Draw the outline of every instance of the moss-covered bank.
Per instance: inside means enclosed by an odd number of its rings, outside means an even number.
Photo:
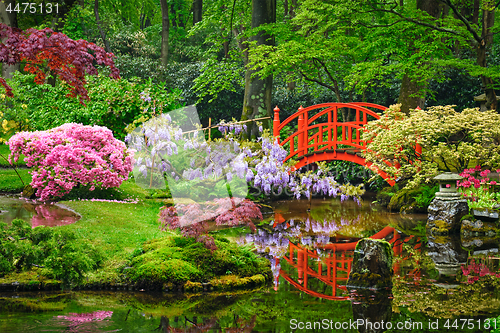
[[[83,216],[78,222],[70,225],[53,228],[38,227],[33,229],[25,223],[18,221],[11,226],[4,225],[0,227],[2,249],[0,253],[0,290],[50,290],[59,289],[63,286],[77,289],[134,290],[223,290],[230,288],[254,287],[270,281],[271,271],[266,260],[258,257],[247,248],[241,247],[220,236],[215,235],[218,250],[212,252],[192,240],[186,239],[174,232],[164,232],[159,229],[158,214],[165,201],[160,199],[151,199],[151,193],[137,186],[133,180],[127,180],[118,190],[100,193],[107,201],[91,201],[92,193],[86,193],[80,189],[62,203]],[[135,199],[136,203],[126,203],[122,199]],[[91,200],[78,200],[85,197]]]

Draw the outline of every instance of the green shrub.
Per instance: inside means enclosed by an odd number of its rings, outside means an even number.
[[[114,136],[120,139],[124,138],[126,134],[124,129],[127,125],[144,116],[149,117],[153,111],[151,107],[145,114],[144,111],[145,104],[141,99],[140,93],[147,90],[152,99],[161,102],[163,112],[181,107],[180,98],[181,90],[171,90],[163,83],[153,84],[151,80],[141,83],[137,81],[123,79],[115,80],[103,75],[86,77],[87,82],[86,86],[90,99],[84,106],[75,98],[66,97],[69,88],[63,83],[58,83],[54,87],[48,84],[39,85],[34,83],[33,75],[24,75],[17,72],[9,82],[13,88],[15,97],[6,99],[0,105],[0,111],[3,115],[3,120],[9,121],[23,119],[28,119],[27,126],[32,130],[46,130],[67,123],[80,123],[84,125],[94,125],[105,126],[113,131]]]
[[[472,109],[466,109],[461,112],[456,112],[452,106],[440,106],[430,107],[426,110],[413,110],[409,116],[400,111],[400,105],[393,105],[385,111],[382,117],[365,125],[362,139],[370,142],[363,154],[367,162],[373,163],[371,168],[377,168],[384,171],[393,179],[409,179],[407,188],[415,188],[422,184],[428,183],[434,177],[443,171],[461,172],[468,167],[478,165],[492,169],[500,169],[500,115],[493,110],[481,112],[478,108]],[[417,143],[423,152],[418,151]]]
[[[434,198],[435,194],[439,188],[437,185],[433,187],[428,185],[425,185],[415,189],[408,189],[404,188],[396,192],[391,196],[390,201],[387,207],[391,210],[409,213],[426,213],[429,205]]]
[[[0,277],[14,270],[21,271],[29,270],[34,266],[43,268],[43,272],[46,276],[62,280],[66,283],[77,282],[83,278],[84,273],[96,269],[102,261],[102,256],[100,252],[84,240],[80,239],[71,231],[60,228],[51,228],[42,226],[32,229],[28,223],[22,220],[15,219],[10,226],[4,223],[0,223]]]

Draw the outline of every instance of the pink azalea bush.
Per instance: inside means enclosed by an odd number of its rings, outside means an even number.
[[[90,186],[91,191],[97,187],[102,188],[119,187],[132,170],[133,154],[124,143],[114,138],[112,132],[105,127],[95,126],[86,126],[79,124],[69,123],[46,131],[21,132],[13,136],[8,142],[11,152],[9,156],[9,162],[17,161],[21,153],[26,156],[25,161],[28,167],[32,167],[32,181],[31,185],[36,191],[36,196],[43,200],[62,196],[78,185]]]

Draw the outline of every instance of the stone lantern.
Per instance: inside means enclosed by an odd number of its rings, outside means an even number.
[[[438,181],[440,186],[439,190],[436,194],[436,198],[443,200],[454,200],[460,198],[460,194],[457,191],[456,182],[464,178],[457,174],[449,172],[445,172],[433,178],[433,179]]]

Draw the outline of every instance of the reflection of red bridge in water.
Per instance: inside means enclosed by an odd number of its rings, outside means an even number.
[[[279,275],[299,290],[316,297],[333,300],[345,300],[350,297],[336,295],[339,291],[344,294],[346,290],[345,282],[347,282],[353,260],[354,250],[358,241],[347,243],[331,243],[321,247],[320,249],[329,250],[326,257],[320,257],[316,252],[290,242],[289,247],[289,253],[284,256],[281,260],[282,264],[286,262],[291,270],[280,269]],[[387,226],[379,232],[369,238],[376,239],[386,239],[392,244],[395,256],[401,255],[403,244],[415,236],[408,236],[403,238],[396,229]],[[329,294],[312,290],[308,285],[310,279],[315,279],[319,281],[324,290],[329,289]],[[420,277],[420,271],[415,270],[406,274]],[[395,263],[394,268],[395,273],[400,273],[401,271],[399,264]],[[293,277],[291,271],[297,272],[297,278]],[[415,249],[420,249],[420,244],[418,243]]]
[[[368,167],[372,165],[362,157],[362,151],[366,149],[367,142],[361,139],[363,126],[370,121],[379,119],[381,115],[367,108],[385,111],[386,107],[371,103],[354,102],[356,103],[326,103],[310,106],[306,108],[300,107],[297,112],[281,122],[279,118],[279,107],[274,108],[273,133],[274,137],[280,138],[280,133],[290,127],[294,127],[297,120],[297,130],[279,144],[288,152],[286,160],[297,157],[298,161],[295,166],[297,169],[315,162],[335,160],[343,160],[353,162]],[[353,121],[339,121],[338,114],[343,108],[355,111]],[[395,183],[383,170],[376,170],[391,186]],[[416,149],[421,152],[420,147]]]

